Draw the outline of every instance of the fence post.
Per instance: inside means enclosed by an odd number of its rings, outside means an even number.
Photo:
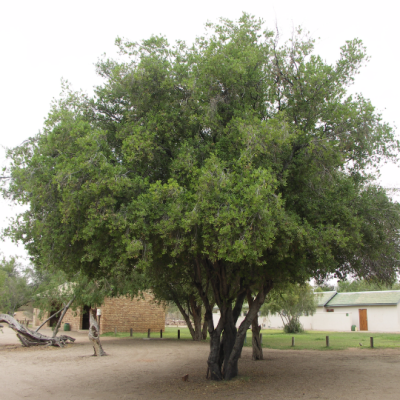
[[[292,347],[296,346],[295,345],[295,337],[292,337]]]
[[[329,336],[326,336],[326,347],[329,347]]]
[[[117,329],[115,326],[114,330],[114,334],[116,337],[117,333]]]
[[[131,338],[133,334],[133,330],[131,327],[130,329],[130,336]]]
[[[373,348],[374,347],[373,338],[374,337],[370,337],[370,347]]]
[[[180,339],[180,330],[178,328],[178,339]]]
[[[162,338],[163,333],[161,328],[160,333],[160,338]]]
[[[148,332],[148,336],[146,337],[150,338],[150,333],[151,331],[149,327]]]

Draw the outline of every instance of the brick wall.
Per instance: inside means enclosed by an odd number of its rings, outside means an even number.
[[[43,315],[41,319],[39,319],[39,314],[40,310],[36,308],[34,308],[33,313],[33,326],[35,326],[36,327],[41,325],[48,317],[49,316],[48,313],[43,313]],[[45,326],[50,326],[50,321],[48,321]]]
[[[81,329],[81,323],[82,319],[81,312],[81,308],[79,308],[75,311],[68,309],[63,319],[60,329],[63,330],[64,328],[64,323],[69,323],[70,325],[70,330],[73,331],[77,331]]]
[[[102,313],[100,327],[101,333],[108,332],[113,332],[116,327],[118,332],[128,332],[132,328],[134,332],[147,332],[148,329],[155,331],[165,330],[165,308],[153,302],[153,297],[150,293],[146,293],[143,298],[135,298],[131,301],[130,297],[106,298],[104,304],[100,307]]]
[[[70,329],[74,331],[81,329],[81,309],[79,308],[75,311],[68,309],[64,317],[60,327],[61,332],[64,328],[64,323],[70,323]],[[39,315],[40,309],[35,308],[33,312],[33,326],[38,327],[49,317],[49,313],[45,312],[40,320]],[[50,327],[50,319],[45,325],[45,327]]]
[[[153,297],[151,293],[144,293],[144,299],[135,297],[132,301],[130,297],[106,298],[103,305],[100,307],[102,312],[100,326],[100,333],[110,332],[114,332],[114,328],[117,328],[117,332],[129,332],[131,328],[136,332],[147,332],[148,328],[155,332],[156,331],[165,330],[165,308],[153,302]],[[66,313],[60,327],[61,331],[64,327],[64,323],[69,323],[71,331],[76,331],[82,329],[82,309],[80,307],[75,311],[69,309]],[[38,317],[40,309],[34,309],[33,325],[38,326],[48,317],[48,313],[44,313],[41,321]],[[50,327],[50,321],[45,324]]]

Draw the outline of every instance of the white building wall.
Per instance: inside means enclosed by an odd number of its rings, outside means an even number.
[[[318,307],[316,312],[311,316],[304,316],[300,317],[300,321],[305,330],[334,331],[351,331],[351,326],[356,325],[358,331],[360,329],[359,316],[359,309],[367,309],[368,331],[385,332],[400,332],[400,307],[394,306],[365,306],[363,307],[328,307],[334,309],[334,312],[328,312],[322,307]],[[283,329],[283,323],[281,317],[276,314],[264,317],[259,317],[259,323],[263,329]],[[213,313],[214,326],[217,325],[220,317],[220,313]],[[245,316],[238,317],[237,327],[239,327]]]
[[[387,332],[400,332],[400,312],[399,307],[395,306],[359,306],[357,307],[332,307],[335,311],[332,313],[327,313],[325,314],[348,313],[351,315],[351,325],[356,325],[357,329],[360,330],[359,313],[359,309],[367,309],[367,313],[368,331]]]
[[[332,331],[351,331],[352,319],[350,313],[342,312],[336,312],[331,313],[325,312],[314,313],[313,316],[304,316],[300,317],[300,322],[303,326],[305,330]]]

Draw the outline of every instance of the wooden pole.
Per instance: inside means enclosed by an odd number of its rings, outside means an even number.
[[[180,330],[178,328],[178,339],[180,339]]]
[[[116,337],[117,333],[117,329],[115,326],[114,330],[114,334]]]
[[[329,347],[330,346],[329,341],[329,336],[326,336],[326,347]]]
[[[130,329],[130,336],[131,338],[133,334],[133,330],[131,327]]]
[[[373,337],[370,337],[370,347],[373,348],[374,348]]]
[[[162,335],[163,333],[161,328],[160,333],[160,338],[162,338]]]
[[[150,338],[150,333],[151,331],[149,327],[148,332],[148,338]]]
[[[292,337],[292,347],[296,346],[295,345],[295,337]]]

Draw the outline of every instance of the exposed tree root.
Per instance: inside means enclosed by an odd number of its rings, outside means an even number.
[[[37,332],[31,330],[17,322],[14,318],[7,314],[0,314],[0,322],[4,322],[8,324],[11,329],[13,329],[24,347],[37,346],[53,346],[62,347],[69,342],[73,343],[75,339],[69,336],[63,335],[56,337],[49,337],[41,334]]]

